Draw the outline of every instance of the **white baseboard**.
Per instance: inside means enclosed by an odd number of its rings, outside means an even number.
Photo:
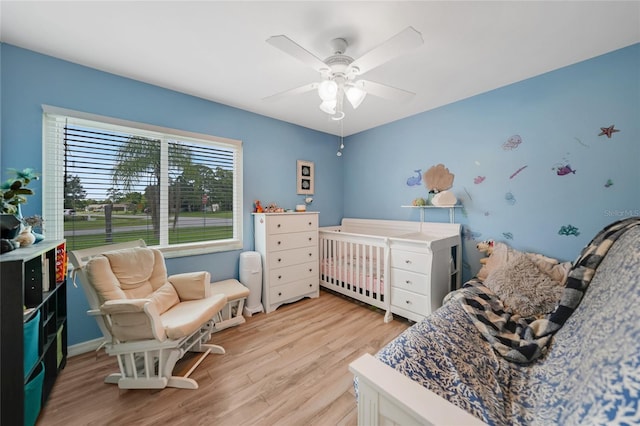
[[[94,351],[100,347],[104,341],[103,337],[95,339],[67,347],[67,356],[71,357],[89,352]]]

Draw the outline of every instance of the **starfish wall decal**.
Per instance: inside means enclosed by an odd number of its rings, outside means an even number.
[[[620,130],[614,128],[615,125],[612,125],[608,127],[601,127],[601,133],[598,134],[598,136],[606,135],[609,138],[611,138],[613,133],[618,132],[620,132]]]

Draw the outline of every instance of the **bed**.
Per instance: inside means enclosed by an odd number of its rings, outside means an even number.
[[[529,341],[528,332],[520,335],[510,347],[519,349],[537,340],[539,336],[550,337],[544,344],[543,350],[530,359],[515,361],[504,355],[496,341],[491,342],[475,324],[475,317],[464,306],[471,295],[481,295],[484,300],[494,300],[486,290],[487,281],[471,280],[449,297],[443,306],[423,321],[412,326],[374,355],[366,354],[351,363],[350,370],[355,376],[359,425],[409,424],[519,425],[542,424],[640,424],[640,284],[640,217],[611,224],[595,237],[573,264],[558,307],[530,323],[535,339]],[[553,333],[546,335],[540,331],[554,324]],[[499,319],[511,322],[503,312]]]
[[[352,298],[385,311],[385,322],[390,321],[394,313],[415,321],[420,321],[433,310],[440,306],[442,299],[447,292],[460,286],[461,276],[460,268],[461,254],[460,225],[422,222],[344,218],[339,226],[319,228],[320,254],[320,286]]]

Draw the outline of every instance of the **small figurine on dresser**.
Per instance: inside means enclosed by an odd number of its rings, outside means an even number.
[[[264,211],[264,210],[261,204],[260,200],[254,200],[255,208],[254,212],[257,213],[263,213]]]
[[[280,207],[275,203],[269,203],[264,210],[265,213],[282,213],[284,212],[284,208]]]

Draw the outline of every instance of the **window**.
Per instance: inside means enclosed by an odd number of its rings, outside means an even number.
[[[91,247],[141,238],[150,246],[160,247],[166,255],[187,255],[242,248],[242,142],[98,116],[44,106],[43,209],[47,236],[65,238],[69,250]]]

